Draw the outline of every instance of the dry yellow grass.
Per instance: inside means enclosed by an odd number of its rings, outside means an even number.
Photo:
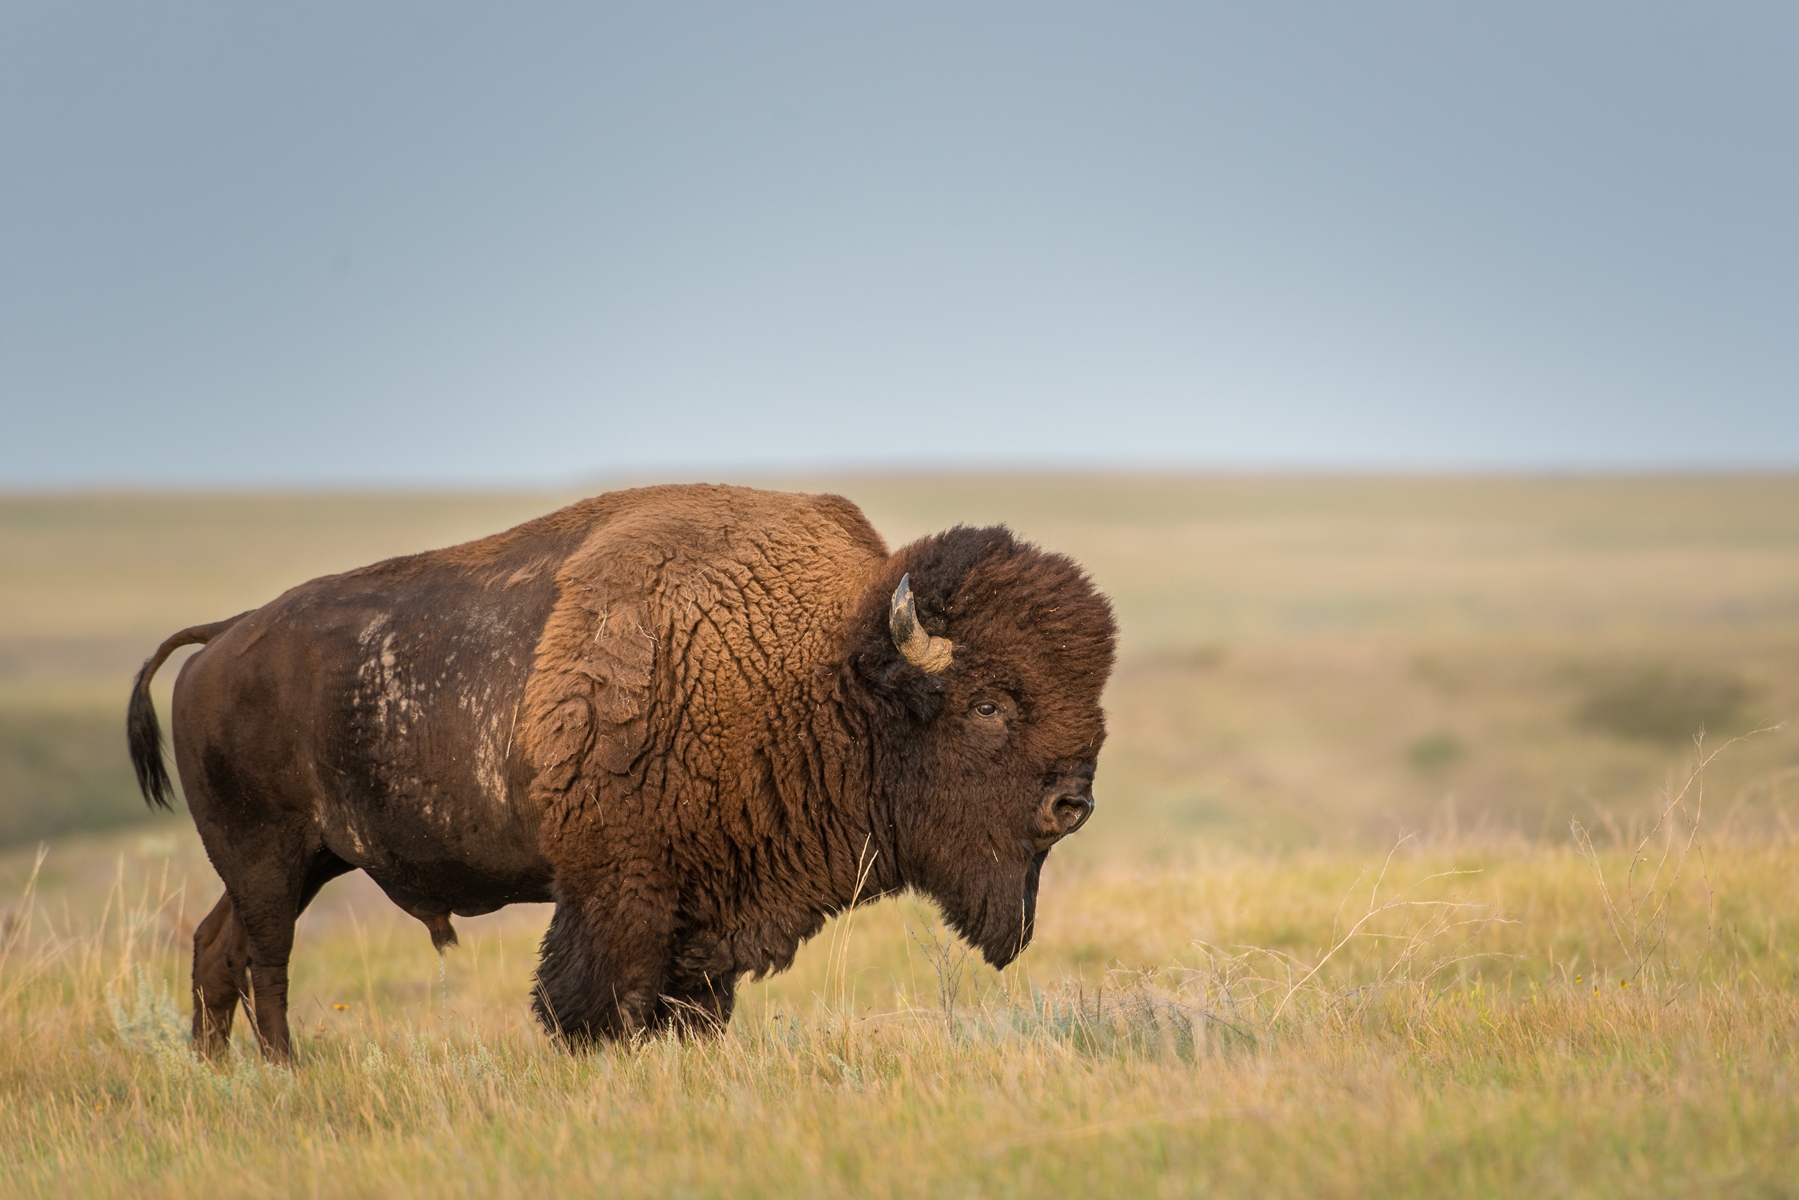
[[[1409,842],[1372,857],[1354,850],[1219,851],[1173,865],[1065,864],[1046,883],[1038,943],[1003,975],[984,968],[943,937],[926,905],[892,901],[837,921],[789,974],[749,987],[738,1020],[717,1040],[659,1040],[574,1058],[552,1047],[530,1022],[524,994],[542,911],[519,909],[464,924],[464,945],[439,961],[422,929],[361,887],[339,885],[306,920],[295,959],[296,1069],[265,1069],[241,1037],[227,1068],[200,1065],[185,1046],[184,938],[210,887],[191,836],[156,835],[107,862],[102,846],[69,849],[27,896],[23,857],[6,865],[15,896],[0,960],[0,1127],[8,1192],[25,1195],[673,1195],[1517,1195],[1787,1195],[1799,1179],[1799,881],[1787,841],[1705,841],[1691,791],[1639,847],[1594,851],[1515,840]]]

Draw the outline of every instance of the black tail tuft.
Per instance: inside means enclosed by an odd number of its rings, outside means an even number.
[[[154,659],[146,662],[136,677],[127,712],[127,733],[129,753],[139,787],[148,805],[170,811],[173,788],[163,757],[163,740],[159,722],[150,693],[150,679],[160,662]]]
[[[183,630],[166,640],[140,670],[136,678],[128,706],[126,723],[129,754],[140,789],[148,805],[171,811],[174,789],[164,762],[162,733],[150,692],[150,680],[175,649],[189,644],[204,644],[249,614],[241,614],[227,620]]]

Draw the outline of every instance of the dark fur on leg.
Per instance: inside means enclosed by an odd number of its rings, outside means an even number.
[[[227,1052],[235,1010],[248,991],[247,969],[249,954],[248,936],[232,907],[230,896],[225,894],[195,930],[192,982],[194,1000],[193,1045],[202,1058],[215,1059]]]
[[[717,980],[704,978],[675,985],[658,999],[655,1015],[656,1029],[671,1028],[682,1037],[716,1035],[722,1033],[730,1021],[734,1007],[735,979]]]
[[[601,1041],[627,1040],[655,1025],[666,960],[665,909],[617,913],[607,925],[637,935],[605,937],[596,917],[600,904],[592,896],[585,901],[559,902],[543,941],[533,1000],[534,1011],[547,1030],[577,1050]]]

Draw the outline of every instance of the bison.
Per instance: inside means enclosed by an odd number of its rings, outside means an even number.
[[[846,498],[712,486],[666,486],[602,494],[485,539],[305,582],[261,608],[170,636],[139,672],[128,708],[129,751],[147,802],[168,808],[172,792],[148,684],[176,647],[203,644],[182,667],[173,693],[174,755],[189,809],[226,892],[193,936],[194,1042],[204,1055],[224,1048],[241,997],[266,1057],[291,1057],[285,993],[296,918],[328,880],[359,868],[428,929],[439,951],[457,939],[450,920],[520,902],[553,902],[532,1003],[551,1035],[574,1047],[666,1028],[718,1027],[729,1020],[738,979],[783,969],[832,913],[912,888],[936,900],[951,927],[1000,967],[1031,941],[1040,873],[1051,847],[1086,822],[1105,725],[1100,699],[1115,656],[1112,608],[1072,560],[1019,541],[1004,527],[954,528],[893,551]]]

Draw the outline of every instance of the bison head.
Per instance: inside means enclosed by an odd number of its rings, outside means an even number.
[[[1084,824],[1094,807],[1092,783],[1105,728],[1099,697],[1113,665],[1115,626],[1110,606],[1071,560],[1016,541],[1005,528],[957,529],[913,543],[896,554],[861,606],[854,666],[872,706],[870,736],[876,755],[877,821],[892,848],[899,884],[917,888],[937,900],[950,924],[996,967],[1010,963],[1031,939],[1040,871],[1052,845]]]

